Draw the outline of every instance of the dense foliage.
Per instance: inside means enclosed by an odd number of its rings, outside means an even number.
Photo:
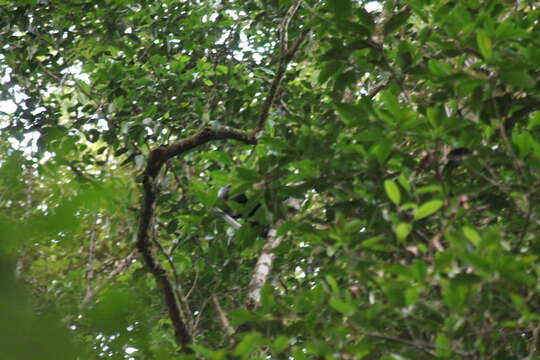
[[[539,357],[540,307],[540,179],[540,6],[533,0],[446,1],[280,0],[152,0],[0,0],[0,134],[0,352],[11,359],[170,359],[174,358],[247,359],[531,359]],[[236,230],[217,208],[246,215],[260,202],[255,215]],[[250,201],[244,206],[218,198],[218,188],[231,183],[233,196],[244,192]]]

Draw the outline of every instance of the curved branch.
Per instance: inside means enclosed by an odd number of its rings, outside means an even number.
[[[151,244],[151,230],[154,214],[154,206],[158,193],[156,179],[162,167],[169,159],[187,152],[210,141],[232,139],[253,145],[257,145],[257,136],[263,129],[288,64],[293,58],[310,30],[304,29],[291,48],[282,54],[277,72],[270,87],[268,95],[262,107],[255,131],[248,132],[228,127],[206,127],[197,133],[167,146],[158,147],[150,152],[142,178],[143,188],[143,195],[139,219],[136,246],[141,255],[146,266],[159,285],[174,329],[175,340],[183,353],[191,353],[194,351],[188,346],[192,341],[192,336],[185,320],[182,315],[182,309],[171,279],[153,252]],[[256,266],[249,293],[254,294],[253,305],[258,305],[260,294],[260,289],[266,281],[274,256],[272,251],[281,241],[281,237],[275,237],[263,248],[263,252]],[[291,9],[287,16],[292,17],[299,7],[298,1]],[[284,21],[282,29],[288,28],[288,21]],[[282,40],[288,38],[284,36]]]
[[[180,155],[206,143],[215,140],[235,139],[248,144],[256,144],[256,139],[251,133],[227,127],[210,128],[206,127],[196,134],[167,146],[160,147],[151,151],[148,158],[146,168],[143,174],[143,198],[140,212],[136,246],[141,255],[146,266],[155,279],[161,289],[164,299],[174,330],[175,340],[185,354],[193,351],[187,346],[193,341],[190,332],[182,313],[179,300],[174,289],[173,283],[165,269],[159,262],[152,250],[151,241],[151,230],[154,213],[154,206],[158,191],[156,184],[157,175],[166,161],[175,156]]]
[[[167,146],[158,147],[150,152],[144,176],[156,177],[159,171],[165,162],[173,157],[180,155],[189,151],[210,141],[232,139],[240,141],[248,144],[255,145],[257,140],[252,133],[224,126],[214,128],[206,127],[197,133],[187,138],[178,141]]]

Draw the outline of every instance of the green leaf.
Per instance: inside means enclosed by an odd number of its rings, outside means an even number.
[[[436,338],[436,342],[437,350],[436,350],[438,359],[439,358],[450,358],[452,354],[451,348],[451,344],[449,338],[443,333],[439,333]]]
[[[490,261],[483,256],[480,256],[469,251],[465,248],[466,249],[460,250],[459,256],[464,262],[468,264],[474,268],[484,276],[490,276],[493,272],[493,268],[491,265]]]
[[[346,125],[352,126],[360,124],[365,122],[367,118],[367,114],[362,106],[354,104],[343,103],[339,103],[334,105],[336,110],[343,120]]]
[[[356,312],[356,308],[353,304],[346,302],[343,301],[337,298],[333,297],[334,298],[331,298],[329,303],[331,307],[345,316],[351,316]]]
[[[370,148],[369,152],[374,155],[377,160],[382,166],[392,151],[392,148],[393,144],[391,141],[387,140],[381,140],[376,143]]]
[[[398,181],[401,186],[409,193],[412,191],[412,188],[410,183],[408,179],[405,175],[404,173],[401,173],[398,178]]]
[[[275,340],[273,345],[272,346],[273,350],[279,353],[280,352],[282,352],[288,347],[289,343],[289,339],[288,337],[283,335],[279,335]]]
[[[512,135],[512,141],[518,148],[520,157],[523,158],[527,157],[531,152],[538,144],[531,135],[528,131],[520,132],[515,131]]]
[[[452,279],[452,281],[454,285],[471,287],[477,284],[481,283],[482,279],[480,276],[473,274],[466,273],[462,273],[457,275]]]
[[[284,141],[284,140],[277,137],[263,136],[262,135],[259,142],[264,145],[268,146],[268,148],[274,151],[284,151],[290,148],[291,145]]]
[[[305,353],[304,354],[305,349],[299,348],[296,349],[295,348],[292,354],[292,358],[296,360],[303,360],[308,359]]]
[[[419,289],[415,286],[411,286],[411,287],[405,290],[405,302],[408,306],[416,304],[418,300],[420,294]]]
[[[355,234],[359,232],[361,228],[365,225],[365,221],[360,219],[353,219],[351,220],[346,222],[344,227],[344,231],[348,234]]]
[[[322,68],[319,73],[318,80],[319,83],[323,84],[331,78],[336,78],[340,74],[341,74],[345,66],[343,62],[339,60],[331,60],[333,61],[328,61],[324,63]]]
[[[332,292],[335,296],[339,296],[340,291],[337,282],[333,276],[331,275],[326,275],[325,279],[330,286],[332,290]]]
[[[428,62],[428,66],[431,72],[432,73],[437,76],[442,77],[450,75],[452,72],[452,68],[446,63],[434,60],[429,60]]]
[[[416,190],[416,194],[419,195],[427,193],[437,192],[442,193],[443,190],[441,186],[439,185],[433,184],[429,184],[431,185],[427,185],[419,187]]]
[[[536,81],[529,74],[526,69],[515,69],[513,70],[501,71],[501,79],[505,82],[517,88],[521,88],[528,89],[532,88],[536,85]]]
[[[476,231],[476,230],[468,226],[464,226],[462,230],[465,235],[471,242],[471,243],[477,247],[478,247],[481,241],[481,237],[480,236]]]
[[[196,352],[210,359],[225,359],[225,354],[219,351],[215,351],[198,344],[191,344],[190,347]]]
[[[427,110],[427,116],[433,126],[440,126],[440,125],[444,119],[444,113],[442,109],[438,107],[429,107]]]
[[[366,27],[371,35],[375,29],[375,23],[371,14],[362,7],[358,9],[357,15],[362,25]]]
[[[468,290],[467,286],[460,285],[450,280],[450,281],[443,283],[442,291],[443,299],[444,304],[454,311],[458,312],[462,312],[465,302],[467,296]]]
[[[392,202],[396,205],[400,205],[400,192],[399,188],[396,184],[396,183],[391,180],[386,180],[384,183],[384,187],[387,195]]]
[[[510,297],[512,301],[512,302],[515,306],[522,314],[526,315],[530,313],[530,311],[526,303],[521,296],[511,292]]]
[[[401,116],[403,112],[399,103],[396,96],[391,92],[389,91],[385,91],[381,93],[380,97],[381,99],[384,103],[386,107],[394,117],[401,117]]]
[[[319,355],[323,355],[328,354],[332,352],[332,349],[328,343],[322,340],[317,339],[312,341],[306,345],[307,352],[308,354]]]
[[[520,28],[516,26],[515,22],[510,18],[503,22],[498,25],[495,32],[495,36],[498,41],[505,41],[522,37],[527,35],[527,32]]]
[[[484,59],[488,60],[492,59],[493,55],[492,48],[492,44],[490,39],[486,32],[483,30],[478,30],[476,38],[478,47]]]
[[[256,332],[245,334],[242,339],[235,349],[234,354],[238,356],[245,357],[254,351],[258,347],[264,344],[264,340],[261,334]]]
[[[399,241],[403,242],[407,237],[411,231],[412,229],[412,225],[407,223],[399,223],[395,228],[395,232],[397,237]]]
[[[273,292],[271,287],[267,285],[264,285],[261,291],[261,307],[264,309],[268,309],[272,308],[275,304],[275,300]]]
[[[230,311],[228,314],[231,320],[231,323],[236,326],[249,322],[253,321],[257,319],[257,316],[248,311],[244,309],[237,309]]]
[[[129,292],[111,288],[102,295],[100,301],[96,306],[92,308],[89,314],[89,320],[96,326],[106,333],[113,333],[119,331],[119,329],[128,325],[131,314],[137,311],[137,303],[129,300],[131,294]]]
[[[167,61],[167,59],[163,56],[159,55],[155,54],[157,55],[152,55],[149,60],[150,60],[150,63],[154,65],[162,65],[166,63]]]
[[[389,21],[385,23],[384,28],[384,34],[385,36],[390,34],[396,31],[402,26],[406,23],[410,15],[410,11],[411,10],[407,9],[398,13],[392,17]]]
[[[350,17],[352,13],[352,0],[328,0],[331,9],[335,14],[338,21],[342,19]]]
[[[228,74],[229,68],[227,66],[221,65],[217,65],[216,70],[217,73],[220,74]]]
[[[380,241],[384,239],[385,238],[381,235],[377,235],[379,236],[372,237],[366,240],[362,241],[361,245],[359,245],[363,248],[365,248],[377,251],[383,251],[387,248],[385,244],[380,244]]]
[[[421,205],[417,210],[414,217],[415,220],[419,220],[431,215],[436,212],[442,207],[443,203],[443,201],[439,200],[431,200]]]
[[[529,131],[534,129],[539,126],[540,126],[540,111],[534,111],[530,116],[527,128]]]
[[[365,129],[367,130],[361,132],[354,136],[354,139],[360,142],[371,142],[378,141],[385,138],[385,135],[380,130],[376,129]]]

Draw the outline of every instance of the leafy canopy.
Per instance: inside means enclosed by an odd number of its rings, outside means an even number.
[[[0,256],[2,301],[18,310],[0,306],[0,346],[13,359],[111,358],[116,359],[224,358],[365,359],[522,359],[537,357],[540,297],[538,286],[540,205],[538,197],[540,162],[540,8],[535,1],[396,1],[308,0],[234,1],[122,0],[76,1],[0,0],[0,82]],[[247,193],[250,208],[262,203],[251,222],[240,220],[241,228],[234,231],[215,207],[246,214],[249,210],[217,198],[218,188],[233,183],[232,194]],[[256,288],[252,287],[260,259],[268,259],[271,269]],[[245,302],[252,293],[260,297],[258,303]],[[35,323],[41,331],[23,337]],[[14,280],[25,283],[26,293]]]

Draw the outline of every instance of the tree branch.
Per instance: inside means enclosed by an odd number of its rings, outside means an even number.
[[[285,236],[277,236],[277,230],[274,228],[269,231],[267,240],[262,249],[262,251],[254,268],[252,276],[248,287],[248,291],[246,299],[246,305],[248,309],[253,310],[260,304],[260,293],[262,288],[266,282],[270,273],[275,255],[273,251],[276,247],[280,245],[284,237]]]
[[[180,155],[206,143],[215,140],[235,139],[248,144],[256,144],[256,139],[251,133],[227,127],[210,128],[206,127],[196,134],[167,146],[156,148],[150,152],[145,170],[143,174],[143,198],[140,212],[136,246],[141,255],[146,266],[155,279],[161,289],[169,316],[173,325],[176,343],[181,347],[181,351],[185,353],[192,353],[192,349],[186,346],[193,341],[188,327],[183,319],[181,306],[172,282],[165,269],[158,260],[152,249],[151,242],[151,226],[154,214],[154,206],[158,191],[156,183],[157,176],[164,163],[172,157]]]
[[[272,267],[275,256],[273,250],[280,245],[286,235],[277,236],[277,230],[284,222],[292,219],[294,212],[289,212],[284,220],[278,221],[274,227],[269,230],[266,243],[263,247],[253,271],[252,277],[248,286],[248,293],[246,299],[246,305],[248,309],[253,310],[260,304],[260,292],[262,288],[267,281]],[[299,199],[289,198],[283,202],[290,208],[299,211],[301,207]]]
[[[267,97],[263,105],[255,131],[249,132],[223,126],[219,127],[205,127],[197,133],[167,146],[158,147],[150,152],[142,178],[143,190],[142,202],[140,212],[136,246],[146,266],[155,279],[161,289],[170,319],[173,324],[175,339],[182,353],[192,353],[191,348],[187,346],[193,341],[188,326],[182,318],[181,306],[173,285],[172,281],[152,250],[151,241],[151,226],[154,215],[154,207],[158,192],[156,179],[162,167],[169,159],[187,152],[210,141],[232,139],[253,145],[257,145],[257,137],[263,130],[278,89],[287,67],[310,30],[304,29],[296,40],[291,49],[282,54],[277,72],[274,78]],[[274,256],[271,252],[282,241],[282,237],[270,236],[257,263],[250,285],[248,297],[252,299],[251,303],[255,306],[260,302],[260,291],[268,276]],[[287,15],[290,18],[283,21],[283,31],[287,28],[290,21],[298,9],[299,1],[292,6]],[[286,40],[287,36],[283,35],[281,40]],[[287,50],[287,45],[282,48]]]
[[[288,65],[296,54],[301,44],[309,32],[309,29],[304,29],[298,37],[290,50],[283,52],[280,60],[276,74],[273,80],[266,99],[262,106],[255,132],[258,134],[262,132],[269,114],[270,109],[274,102],[278,90]],[[293,4],[291,8],[296,10],[290,11],[292,17],[298,8],[298,4]],[[286,31],[290,19],[282,24],[282,31]],[[280,45],[283,50],[289,49],[285,43]],[[288,36],[282,35],[282,41],[287,41]]]
[[[229,338],[230,338],[234,335],[235,331],[231,324],[230,323],[218,300],[214,294],[211,294],[211,299],[218,314],[219,319],[223,329]]]
[[[155,182],[155,174],[152,178],[148,172],[144,177],[143,184],[143,197],[140,215],[136,246],[140,253],[147,268],[154,277],[160,288],[173,326],[176,343],[181,347],[181,351],[188,353],[193,352],[187,345],[191,343],[191,336],[186,325],[182,319],[180,306],[175,293],[171,280],[162,265],[160,264],[151,248],[150,235],[151,225],[154,212],[154,204],[157,194]],[[147,169],[153,169],[157,166],[152,162],[152,155],[148,160]],[[156,176],[160,168],[162,164],[157,167]]]
[[[258,142],[252,133],[224,126],[214,128],[206,127],[197,133],[189,137],[176,142],[167,146],[158,147],[150,152],[145,171],[145,176],[156,177],[163,164],[172,157],[180,155],[189,151],[210,141],[232,139],[240,141],[249,144],[254,145]]]
[[[281,51],[282,55],[288,53],[288,29],[290,22],[298,10],[301,4],[301,0],[297,0],[289,9],[281,24],[280,29],[280,41]]]

